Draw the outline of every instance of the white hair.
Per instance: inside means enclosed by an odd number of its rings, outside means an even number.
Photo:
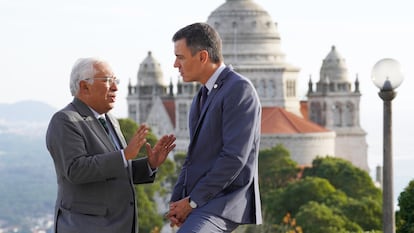
[[[106,62],[98,58],[88,57],[90,58],[79,58],[75,63],[72,68],[71,74],[70,77],[70,89],[72,96],[76,96],[78,94],[80,81],[88,79],[90,83],[92,83],[94,77],[97,72],[94,66],[96,64],[102,63]]]

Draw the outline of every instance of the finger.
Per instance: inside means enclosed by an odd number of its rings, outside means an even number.
[[[152,156],[152,152],[151,145],[148,143],[145,144],[147,152],[149,156]]]
[[[170,222],[170,226],[174,227],[172,226],[178,226],[178,224],[180,224],[178,220],[175,216],[170,216],[172,217],[169,217]]]
[[[141,125],[137,130],[135,134],[136,135],[146,135],[148,131],[148,127],[147,129],[146,125]]]

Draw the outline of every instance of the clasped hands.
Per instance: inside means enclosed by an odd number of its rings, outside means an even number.
[[[145,124],[142,124],[137,130],[133,136],[130,140],[127,146],[124,150],[125,157],[128,160],[135,158],[143,145],[145,144],[148,158],[148,162],[151,168],[154,169],[158,167],[163,163],[170,152],[175,148],[176,144],[174,143],[176,139],[174,135],[171,134],[162,136],[154,146],[152,149],[151,146],[146,140],[146,137],[148,133],[149,129]]]
[[[184,222],[193,209],[191,207],[189,204],[189,197],[187,197],[175,202],[171,202],[169,205],[169,211],[166,215],[166,216],[170,221],[170,226],[173,227],[175,226],[180,227]]]

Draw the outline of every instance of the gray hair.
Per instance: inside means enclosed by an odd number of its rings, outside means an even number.
[[[88,80],[91,83],[93,83],[93,79],[95,75],[97,72],[95,68],[94,67],[95,64],[99,64],[105,61],[95,58],[90,57],[88,58],[79,58],[75,63],[72,68],[71,74],[70,77],[70,89],[72,96],[76,96],[78,94],[80,81],[84,80]]]

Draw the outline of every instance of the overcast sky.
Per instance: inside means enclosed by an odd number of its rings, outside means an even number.
[[[12,103],[24,100],[38,100],[49,104],[57,109],[62,107],[72,100],[69,90],[69,74],[74,61],[80,57],[97,56],[108,60],[121,81],[119,88],[117,105],[113,112],[119,117],[127,117],[126,99],[128,82],[136,83],[136,76],[139,65],[150,51],[161,64],[167,83],[171,79],[176,79],[178,72],[172,67],[174,56],[171,38],[174,32],[185,25],[195,22],[205,22],[212,11],[225,2],[225,0],[196,1],[192,0],[153,0],[149,1],[125,0],[116,1],[104,0],[79,0],[67,1],[45,0],[0,0],[0,62],[2,81],[0,103]],[[361,125],[368,133],[367,139],[369,146],[369,163],[372,168],[382,163],[382,101],[377,94],[378,90],[370,80],[371,70],[375,63],[382,58],[391,57],[400,62],[405,78],[402,84],[397,90],[398,94],[393,103],[393,143],[395,164],[396,184],[398,190],[407,185],[409,180],[414,178],[412,170],[414,163],[414,144],[412,140],[414,109],[412,102],[414,96],[409,90],[413,88],[414,68],[412,56],[414,51],[414,14],[409,0],[357,0],[339,1],[317,0],[310,1],[304,0],[254,0],[261,6],[266,9],[277,24],[281,39],[281,47],[286,56],[287,62],[300,68],[299,81],[299,91],[301,99],[305,97],[308,79],[311,74],[315,83],[319,78],[319,70],[324,59],[333,45],[346,60],[350,80],[353,81],[358,73],[361,93]]]

